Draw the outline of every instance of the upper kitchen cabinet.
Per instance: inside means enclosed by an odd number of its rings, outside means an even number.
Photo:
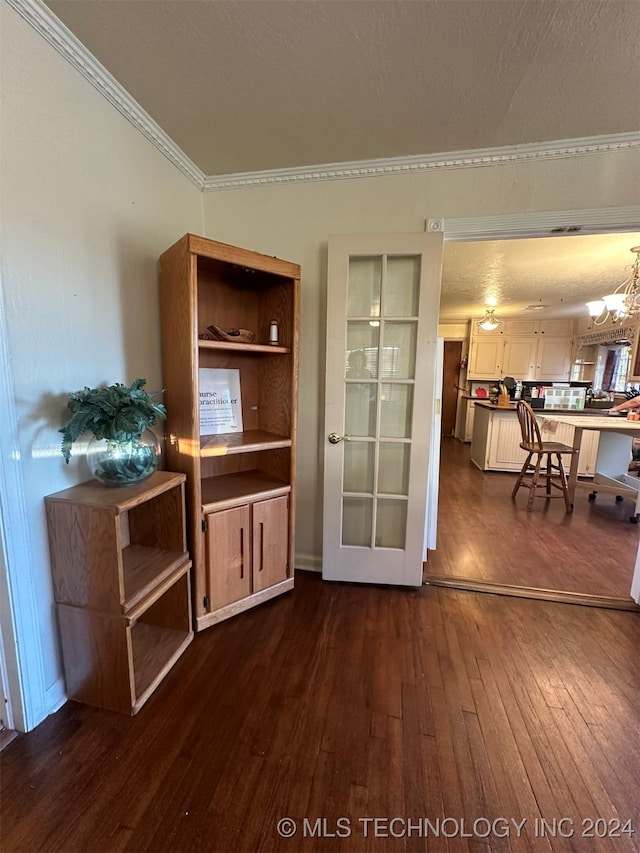
[[[549,320],[519,319],[504,320],[504,330],[505,336],[519,337],[544,335],[550,337],[570,337],[573,333],[574,320],[570,319],[553,319]]]
[[[525,378],[532,380],[545,381],[569,381],[571,365],[572,343],[571,338],[557,337],[547,337],[539,339],[537,345],[534,374]]]
[[[300,266],[293,263],[188,234],[160,257],[160,295],[163,372],[166,408],[167,461],[170,469],[186,473],[189,545],[194,564],[194,610],[197,631],[293,588],[296,416],[298,375],[299,295]]]
[[[504,320],[502,327],[490,332],[482,331],[476,324],[472,325],[469,355],[468,379],[495,379],[504,376],[511,376],[519,380],[558,381],[569,381],[571,364],[573,320],[523,320]]]
[[[502,368],[505,342],[503,335],[482,332],[477,338],[473,333],[470,345],[467,376],[468,379],[494,379],[503,376]]]

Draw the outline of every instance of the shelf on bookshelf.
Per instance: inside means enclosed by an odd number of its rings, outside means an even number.
[[[123,549],[122,556],[123,565],[124,603],[123,609],[125,613],[130,610],[150,592],[160,587],[164,581],[179,567],[189,560],[189,556],[187,552],[170,551],[146,546],[130,545]]]
[[[250,452],[260,450],[265,450],[290,447],[292,443],[292,438],[271,433],[261,430],[247,430],[240,433],[228,433],[217,435],[206,435],[200,437],[200,457],[211,457]]]
[[[266,499],[291,492],[291,485],[285,481],[276,478],[258,469],[205,478],[201,482],[202,511],[206,512],[236,505],[247,500]]]
[[[193,638],[192,634],[186,631],[138,622],[131,630],[132,654],[135,666],[134,674],[135,696],[133,707],[134,714],[141,707]]]
[[[206,340],[198,339],[198,347],[203,350],[215,350],[236,351],[248,353],[290,354],[292,351],[290,347],[277,346],[266,344],[245,344],[222,341]]]

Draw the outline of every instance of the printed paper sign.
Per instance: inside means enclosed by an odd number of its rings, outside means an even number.
[[[240,383],[239,369],[199,368],[199,395],[200,435],[216,435],[226,433],[242,432],[243,428]]]

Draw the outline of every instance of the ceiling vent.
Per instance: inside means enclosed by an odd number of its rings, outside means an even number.
[[[565,227],[559,227],[551,229],[550,232],[552,234],[557,234],[576,233],[582,231],[582,226],[567,226]]]

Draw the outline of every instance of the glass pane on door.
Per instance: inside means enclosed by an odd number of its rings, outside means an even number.
[[[410,445],[397,442],[381,442],[379,444],[378,481],[378,492],[384,494],[401,495],[406,496],[408,492]]]
[[[412,416],[413,390],[413,385],[394,383],[383,383],[380,387],[381,406],[380,413],[380,436],[387,438],[410,438]]]
[[[392,500],[378,499],[377,507],[375,546],[379,548],[403,548],[405,543],[407,512],[407,500]]]
[[[380,313],[382,272],[382,257],[367,257],[355,258],[351,257],[349,265],[349,278],[347,298],[348,302],[347,311],[349,317],[378,317]]]
[[[373,511],[373,500],[365,498],[344,497],[343,505],[342,544],[347,545],[365,547],[371,547],[371,538]]]
[[[382,354],[382,379],[413,379],[415,375],[415,367],[417,322],[385,322],[384,327]]]
[[[378,370],[379,339],[379,323],[373,325],[369,322],[347,322],[347,355],[345,367],[347,379],[364,379],[377,378]]]
[[[387,257],[387,268],[385,292],[385,317],[407,317],[418,316],[420,268],[420,259],[415,256],[399,257]]]
[[[374,475],[374,462],[375,444],[371,442],[356,441],[352,440],[344,445],[344,462],[343,491],[348,492],[373,493]]]
[[[348,383],[345,390],[346,397],[345,402],[345,434],[352,436],[374,437],[376,428],[376,399],[377,383]]]

